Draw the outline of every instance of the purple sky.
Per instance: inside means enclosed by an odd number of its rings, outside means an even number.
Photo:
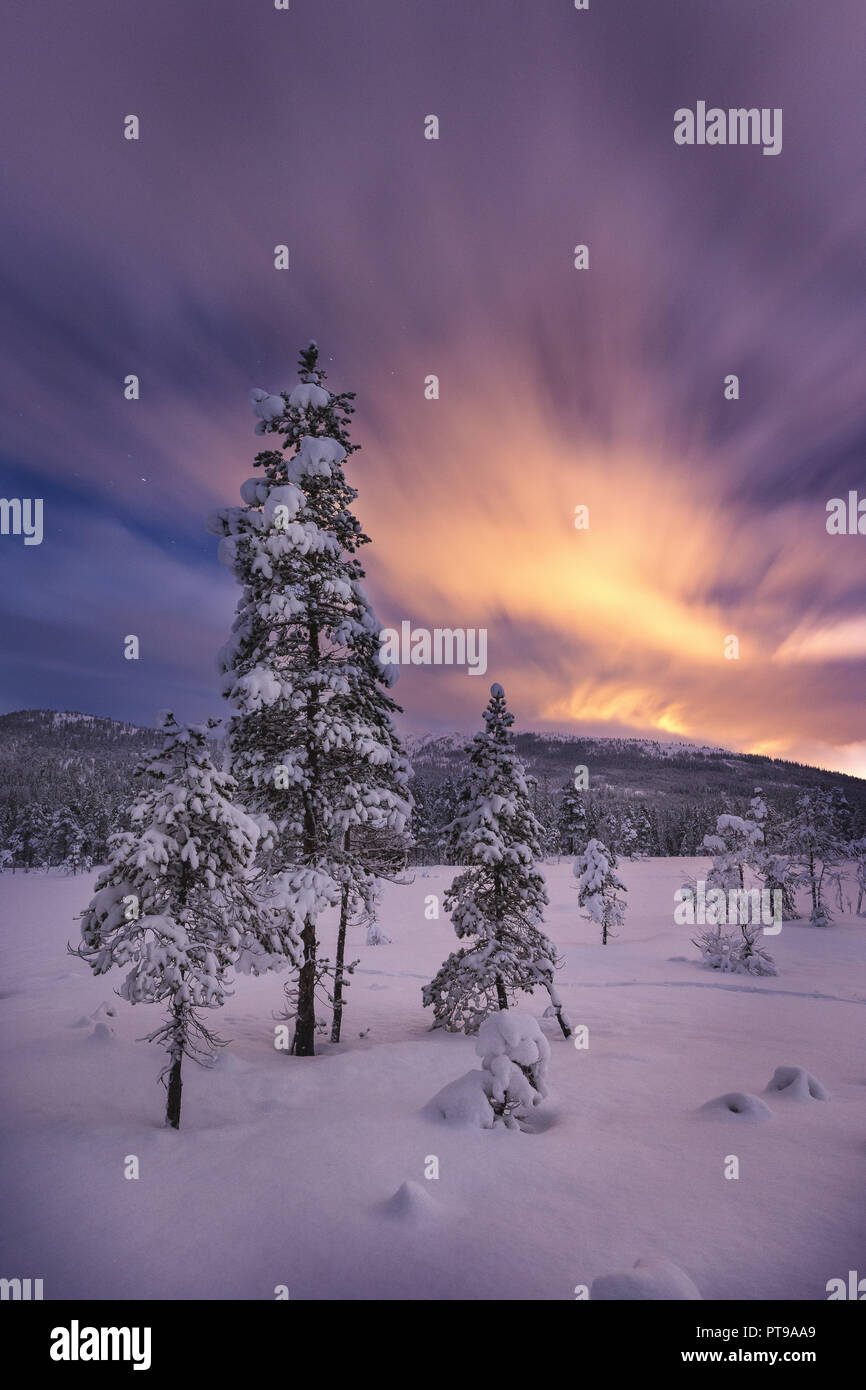
[[[286,14],[266,0],[43,0],[7,18],[2,93],[7,215],[2,224],[2,496],[44,498],[44,544],[0,536],[1,708],[68,707],[149,722],[166,705],[191,718],[219,711],[214,654],[226,637],[236,596],[203,523],[213,506],[234,502],[257,449],[246,392],[292,385],[298,346],[316,336],[335,388],[358,391],[352,476],[367,532],[369,587],[382,623],[488,627],[489,678],[430,668],[404,672],[397,692],[414,728],[474,725],[491,679],[503,680],[522,724],[709,740],[866,773],[861,711],[866,685],[866,537],[827,536],[825,502],[860,485],[863,493],[866,210],[862,0],[595,1],[582,13],[567,0],[294,0]],[[697,104],[783,108],[783,152],[770,159],[755,147],[677,147],[673,111]],[[123,401],[123,378],[140,375],[142,400]],[[574,244],[590,245],[590,271],[573,270]],[[291,270],[273,270],[273,246],[290,245]],[[141,660],[123,660],[125,634],[141,636]],[[590,531],[574,532],[574,505],[590,505]],[[141,140],[122,139],[126,114],[141,117]],[[741,400],[723,400],[722,381],[740,375]],[[426,374],[440,375],[441,399],[424,401]],[[723,659],[725,635],[739,635],[740,661]],[[423,139],[424,116],[439,115],[440,140]]]

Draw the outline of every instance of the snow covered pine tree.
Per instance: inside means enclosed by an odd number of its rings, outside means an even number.
[[[766,805],[761,788],[756,787],[750,804],[749,819],[760,827],[764,843],[756,847],[753,862],[754,871],[762,880],[764,888],[771,894],[770,901],[776,903],[773,893],[780,893],[781,915],[785,921],[797,920],[798,915],[795,899],[794,866],[788,856],[783,853],[779,842],[784,829],[779,813]]]
[[[423,988],[423,1003],[434,1007],[434,1025],[473,1034],[491,1011],[506,1009],[518,991],[532,992],[538,985],[546,989],[564,1036],[570,1036],[571,1028],[554,985],[555,948],[539,927],[548,901],[543,877],[534,864],[540,858],[539,827],[531,808],[524,767],[515,750],[510,730],[514,717],[507,709],[503,686],[494,683],[484,716],[486,729],[475,736],[468,748],[469,766],[460,787],[456,817],[450,829],[463,859],[471,866],[455,877],[443,900],[459,938],[475,937],[474,943],[449,956],[431,983]]]
[[[206,1028],[196,1010],[222,1006],[232,965],[256,973],[283,964],[284,949],[273,914],[261,908],[249,891],[248,876],[259,837],[258,826],[234,804],[235,782],[213,765],[208,746],[208,726],[181,726],[169,712],[162,717],[164,750],[149,755],[135,772],[149,782],[129,811],[133,829],[111,836],[110,861],[97,880],[95,895],[82,917],[82,945],[73,950],[99,976],[115,966],[131,966],[118,993],[132,1004],[166,1002],[169,1018],[145,1040],[164,1043],[170,1059],[160,1077],[167,1082],[166,1125],[180,1127],[182,1058],[207,1061],[221,1041]]]
[[[583,796],[580,790],[575,787],[573,778],[569,778],[562,791],[558,818],[559,846],[564,854],[575,855],[582,852],[587,842],[587,816]]]
[[[625,900],[618,895],[627,891],[625,886],[616,874],[617,863],[616,854],[596,838],[590,840],[583,854],[578,856],[573,867],[573,875],[579,879],[579,905],[586,908],[589,919],[599,924],[602,929],[602,944],[606,944],[613,927],[623,925]]]
[[[713,865],[706,877],[707,886],[725,891],[743,889],[745,880],[744,871],[747,867],[759,870],[764,839],[760,821],[766,813],[761,799],[756,796],[752,801],[749,816],[743,817],[724,812],[717,817],[715,833],[704,835],[703,850],[713,854]]]
[[[845,801],[840,790],[836,789],[831,793],[821,788],[812,788],[798,797],[794,815],[784,826],[785,850],[795,867],[795,882],[808,889],[811,900],[810,925],[817,927],[828,927],[832,920],[826,900],[825,889],[827,880],[846,857],[848,849],[840,835],[838,821],[840,801]]]
[[[243,803],[276,829],[261,866],[287,917],[287,934],[302,938],[292,1051],[300,1057],[315,1054],[316,986],[324,968],[318,960],[317,921],[324,908],[340,906],[343,925],[356,912],[373,909],[376,875],[392,870],[400,858],[403,832],[411,807],[408,766],[391,718],[400,708],[385,692],[399,673],[379,663],[379,625],[360,583],[364,572],[354,552],[369,540],[350,508],[358,493],[346,481],[342,463],[354,450],[347,433],[354,393],[331,394],[324,386],[314,341],[300,353],[300,383],[289,393],[251,392],[258,432],[283,435],[282,449],[262,452],[254,459],[263,476],[249,479],[240,487],[244,506],[223,509],[208,528],[222,537],[219,555],[243,587],[231,638],[219,659],[226,676],[223,690],[235,710],[228,727],[233,771],[241,786]],[[333,977],[335,1021],[343,1008],[342,932]]]

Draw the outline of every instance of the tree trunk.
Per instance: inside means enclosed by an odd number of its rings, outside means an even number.
[[[316,1020],[315,1011],[316,962],[317,952],[316,920],[308,916],[305,920],[302,938],[304,949],[304,960],[299,972],[298,987],[298,1005],[292,1053],[297,1056],[314,1056]],[[305,864],[314,864],[317,833],[312,801],[308,794],[305,798],[303,841],[303,856]],[[307,705],[308,728],[310,732],[307,747],[312,789],[317,786],[319,779],[317,749],[311,732],[317,705],[316,695],[311,692]],[[315,669],[319,661],[319,632],[316,624],[310,623],[308,638],[311,669]]]
[[[298,986],[298,1005],[295,1030],[292,1047],[292,1053],[297,1056],[314,1056],[316,1020],[315,1011],[315,986],[317,945],[314,919],[306,918],[302,938],[304,945],[304,960],[299,973]]]
[[[552,1007],[563,1034],[566,1039],[572,1036],[572,1030],[570,1021],[565,1013],[561,1000],[555,987],[552,983],[547,983],[546,988],[550,998]]]
[[[182,1053],[178,1053],[173,1061],[169,1076],[166,1115],[166,1126],[179,1130],[180,1122],[182,1085],[181,1071],[182,1063]]]
[[[562,1031],[564,1037],[567,1039],[572,1036],[572,1029],[569,1021],[564,1013],[561,1004],[555,1011],[556,1017]]]
[[[500,884],[498,876],[494,869],[494,920],[496,924],[496,930],[495,935],[498,943],[499,938],[501,915],[499,907],[500,889]],[[508,1006],[507,993],[502,977],[497,974],[496,979],[496,988],[499,1010],[507,1010]]]
[[[342,891],[340,916],[336,950],[331,1043],[340,1043],[343,1004],[343,980],[349,895],[349,887],[345,885]],[[344,849],[348,851],[350,842],[350,832],[347,828],[344,839]]]

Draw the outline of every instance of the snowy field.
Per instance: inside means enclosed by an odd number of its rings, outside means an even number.
[[[282,1004],[282,976],[242,981],[214,1024],[231,1042],[212,1071],[186,1064],[181,1132],[163,1129],[164,1091],[155,1083],[163,1054],[137,1039],[157,1025],[158,1009],[125,1004],[112,993],[120,974],[99,979],[65,952],[94,880],[20,873],[0,876],[0,1033],[6,1066],[3,1099],[3,1276],[42,1278],[49,1298],[272,1299],[279,1284],[295,1299],[573,1299],[575,1287],[652,1255],[669,1258],[687,1272],[705,1299],[826,1299],[826,1281],[866,1267],[863,1167],[866,1156],[866,921],[843,915],[823,932],[795,922],[764,942],[780,965],[777,979],[717,974],[700,966],[689,928],[673,924],[673,892],[708,860],[621,863],[629,904],[624,931],[605,947],[579,912],[570,861],[545,865],[551,902],[546,929],[565,959],[557,981],[572,1023],[589,1027],[589,1050],[576,1050],[550,1018],[542,1022],[552,1050],[548,1099],[533,1115],[531,1132],[454,1129],[424,1109],[439,1088],[479,1064],[472,1038],[432,1031],[419,991],[457,944],[449,920],[425,921],[424,895],[442,895],[455,869],[416,870],[412,886],[386,886],[380,919],[393,944],[368,948],[357,931],[348,954],[361,962],[348,992],[343,1044],[299,1060],[274,1049],[274,1013]],[[766,1092],[777,1066],[806,1067],[831,1093],[828,1102]],[[760,1096],[770,1117],[700,1110],[707,1101],[734,1090]],[[728,1155],[739,1158],[739,1180],[723,1176]],[[139,1159],[139,1180],[123,1177],[129,1155]],[[537,993],[526,1006],[540,1018],[548,999]],[[430,1156],[438,1158],[439,1179],[425,1179]]]

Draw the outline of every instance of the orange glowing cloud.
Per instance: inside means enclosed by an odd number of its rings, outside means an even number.
[[[790,659],[866,651],[866,630],[862,623],[841,624],[809,639],[796,635],[805,594],[829,603],[845,593],[847,580],[826,547],[822,519],[791,503],[762,514],[748,513],[726,494],[724,476],[698,443],[689,457],[677,456],[659,436],[644,444],[636,436],[645,421],[625,419],[619,441],[566,440],[553,427],[543,393],[515,372],[524,389],[518,397],[506,372],[466,390],[458,384],[447,400],[389,412],[396,424],[384,446],[388,465],[362,480],[361,516],[376,515],[376,547],[365,556],[378,592],[388,595],[378,614],[389,626],[404,617],[423,625],[487,626],[490,675],[505,682],[523,722],[688,738],[792,756],[807,746],[852,765],[814,713],[814,685],[799,686]],[[479,697],[465,674],[439,672],[452,700],[470,713]],[[844,699],[833,711],[838,733],[850,735]],[[588,507],[588,529],[575,529],[576,507]],[[412,672],[410,705],[418,704],[421,678]],[[739,656],[726,658],[728,637],[739,640]]]

